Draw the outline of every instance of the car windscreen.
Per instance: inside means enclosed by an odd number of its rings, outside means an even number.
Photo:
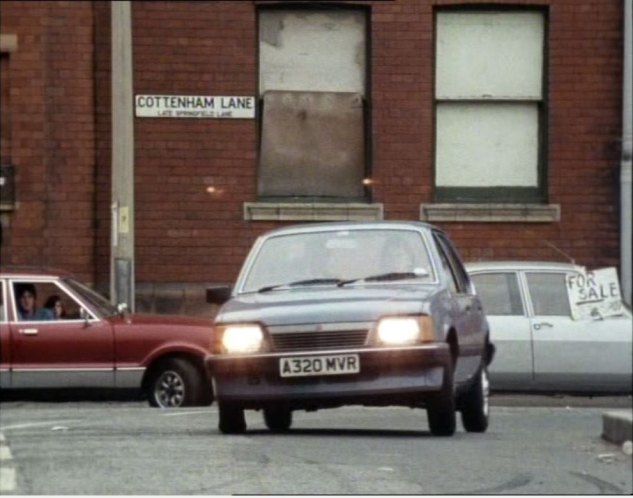
[[[117,314],[117,309],[107,299],[88,287],[73,279],[64,279],[64,283],[84,301],[87,303],[102,316],[109,316]]]
[[[254,292],[261,289],[287,285],[330,285],[351,280],[362,279],[384,274],[403,274],[403,278],[391,281],[431,283],[436,279],[424,239],[419,232],[411,230],[381,229],[356,229],[351,230],[328,231],[279,235],[266,239],[255,256],[244,281],[241,292]]]

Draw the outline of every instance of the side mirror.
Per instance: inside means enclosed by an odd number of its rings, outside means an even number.
[[[217,285],[219,286],[208,287],[206,291],[206,299],[207,303],[221,305],[228,301],[231,297],[232,287],[231,285]]]
[[[127,303],[119,303],[117,306],[117,310],[120,315],[123,315],[127,313],[129,309]]]

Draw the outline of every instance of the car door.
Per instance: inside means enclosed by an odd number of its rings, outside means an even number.
[[[531,322],[533,338],[535,379],[538,385],[555,389],[578,391],[611,390],[622,384],[631,383],[631,335],[630,322],[625,317],[609,318],[602,320],[572,320],[566,284],[566,272],[525,272],[533,314]]]
[[[455,378],[459,383],[475,374],[481,365],[484,346],[486,328],[482,305],[471,284],[470,278],[449,239],[439,232],[435,232],[434,236],[437,243],[441,261],[446,273],[449,277],[449,283],[456,306],[456,313],[454,313],[454,324],[458,332],[459,350],[459,356],[455,370]]]
[[[491,342],[495,345],[496,351],[493,361],[489,367],[491,385],[493,389],[523,390],[529,388],[534,379],[532,337],[530,318],[528,317],[524,297],[522,293],[518,273],[514,271],[493,271],[489,272],[472,273],[471,277],[482,302],[490,329]]]
[[[27,281],[23,280],[12,280],[11,285],[14,306],[12,319],[9,323],[11,342],[11,387],[16,388],[98,387],[112,387],[114,383],[114,350],[112,329],[109,323],[98,318],[72,293],[56,280],[32,279]],[[61,319],[33,320],[24,320],[19,317],[15,289],[26,284],[36,290],[36,303],[41,309],[41,303],[51,296],[59,296],[67,312],[67,316]]]

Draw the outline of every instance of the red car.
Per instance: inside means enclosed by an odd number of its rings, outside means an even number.
[[[99,388],[141,388],[147,395],[150,405],[164,407],[210,404],[213,400],[212,386],[203,366],[203,357],[210,352],[212,320],[178,316],[132,314],[114,307],[108,300],[63,272],[45,270],[0,268],[0,389]]]

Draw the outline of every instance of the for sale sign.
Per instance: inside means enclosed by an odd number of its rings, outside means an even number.
[[[580,273],[575,273],[567,275],[567,286],[573,320],[587,319],[598,319],[623,314],[623,307],[617,271],[614,267],[602,269]]]

